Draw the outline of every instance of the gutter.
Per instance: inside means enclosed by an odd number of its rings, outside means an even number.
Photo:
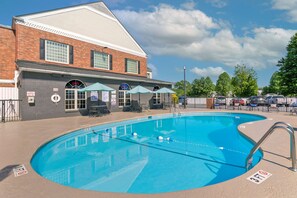
[[[91,78],[107,79],[120,80],[125,80],[137,82],[153,83],[157,83],[167,85],[172,85],[171,83],[163,82],[156,81],[156,82],[148,80],[136,79],[123,78],[119,77],[109,76],[101,76],[89,74],[82,74],[70,72],[57,71],[49,70],[39,69],[29,68],[25,68],[19,67],[19,71],[22,72],[24,71],[27,72],[43,73],[50,74],[55,74],[77,76]]]

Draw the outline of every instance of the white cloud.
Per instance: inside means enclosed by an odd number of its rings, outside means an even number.
[[[226,0],[207,0],[205,1],[211,3],[211,5],[218,8],[222,8],[226,6],[227,4]]]
[[[258,69],[276,65],[277,61],[283,56],[287,45],[290,39],[297,30],[289,30],[278,28],[255,28],[250,30],[251,34],[241,37],[234,35],[228,22],[223,22],[219,19],[214,19],[199,10],[190,10],[178,9],[164,4],[157,7],[151,12],[143,11],[138,12],[126,10],[118,10],[114,11],[115,15],[124,23],[127,28],[136,38],[148,53],[155,55],[171,55],[195,59],[201,61],[211,61],[221,63],[233,67],[238,64],[243,64]]]
[[[210,76],[211,77],[217,77],[224,72],[226,71],[221,67],[212,67],[202,68],[194,67],[194,68],[190,70],[193,73],[199,76],[204,77]]]
[[[193,1],[189,1],[187,2],[186,2],[182,4],[181,3],[181,7],[187,10],[193,10],[195,8],[196,4],[197,3]]]
[[[297,0],[272,0],[272,8],[278,10],[282,10],[287,11],[288,20],[292,22],[297,22]]]

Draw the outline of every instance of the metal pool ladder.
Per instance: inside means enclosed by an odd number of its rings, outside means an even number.
[[[262,144],[275,130],[276,129],[283,129],[287,131],[290,135],[290,158],[292,161],[292,166],[291,170],[295,172],[297,171],[296,162],[296,153],[295,136],[293,127],[289,124],[284,122],[276,122],[263,136],[257,143],[250,152],[247,158],[246,159],[246,168],[248,171],[252,164],[253,158],[252,158],[254,154],[259,148]]]

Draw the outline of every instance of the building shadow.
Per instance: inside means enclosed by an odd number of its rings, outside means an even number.
[[[0,182],[7,178],[9,176],[13,173],[13,169],[18,166],[20,165],[18,164],[16,165],[9,165],[5,167],[0,170]]]

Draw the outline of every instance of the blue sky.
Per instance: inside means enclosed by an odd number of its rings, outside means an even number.
[[[225,71],[232,77],[234,71],[234,66],[238,64],[244,64],[255,69],[258,76],[258,86],[268,86],[272,73],[278,70],[277,61],[286,54],[286,47],[290,39],[297,31],[297,0],[195,0],[184,1],[172,0],[107,0],[104,1],[148,54],[148,64],[153,70],[154,78],[174,82],[178,81],[183,79],[183,66],[187,67],[187,79],[191,82],[196,78],[210,76],[215,83],[219,74]],[[75,5],[83,3],[94,2],[94,0],[26,0],[0,0],[0,24],[11,25],[12,16],[25,14]]]

